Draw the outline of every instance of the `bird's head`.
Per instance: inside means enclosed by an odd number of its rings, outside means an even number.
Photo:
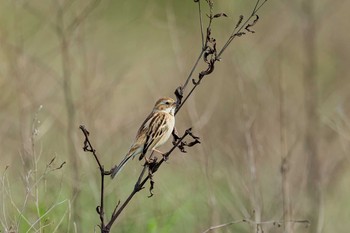
[[[176,106],[176,101],[171,98],[167,97],[162,97],[164,98],[160,98],[155,104],[153,111],[161,111],[169,113],[173,115],[174,115],[175,110]]]

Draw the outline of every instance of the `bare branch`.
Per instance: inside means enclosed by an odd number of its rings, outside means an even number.
[[[199,16],[200,26],[201,35],[201,39],[202,51],[204,47],[204,35],[203,30],[202,15],[200,1],[197,1],[198,3]]]
[[[240,17],[234,29],[229,38],[219,52],[217,52],[216,44],[216,40],[212,37],[211,32],[211,28],[213,20],[218,18],[222,16],[228,16],[224,13],[213,14],[213,3],[211,0],[207,0],[209,7],[209,14],[207,15],[209,19],[206,29],[205,43],[202,42],[202,49],[183,86],[178,87],[175,91],[175,94],[177,98],[177,108],[175,114],[179,111],[190,96],[199,84],[202,79],[213,72],[216,62],[221,60],[221,56],[223,53],[231,43],[235,37],[239,37],[244,35],[248,32],[253,33],[255,32],[251,29],[258,21],[260,17],[256,14],[260,9],[268,0],[257,0],[255,5],[250,16],[242,24],[243,16]],[[202,57],[204,61],[208,65],[207,69],[200,72],[197,80],[192,79],[193,86],[188,94],[184,97],[184,93],[187,86],[194,72],[197,67],[199,62]],[[202,27],[202,15],[200,7],[200,0],[197,0],[199,8],[199,14],[201,30],[202,34],[202,38],[204,38]],[[255,18],[252,22],[252,19],[255,15]],[[247,32],[242,31],[244,30]]]
[[[89,135],[90,135],[89,131],[86,129],[84,125],[80,125],[80,129],[83,133],[85,137],[84,142],[83,150],[92,153],[98,165],[99,165],[100,171],[102,171],[104,170],[103,167],[100,162],[96,153],[96,151],[93,147],[89,139]]]
[[[206,0],[209,6],[208,23],[205,31],[206,35],[204,36],[201,7],[200,0],[195,0],[198,4],[199,18],[201,33],[202,47],[198,57],[187,78],[184,85],[178,87],[175,91],[175,95],[177,99],[177,106],[175,114],[177,114],[187,100],[192,94],[197,87],[201,84],[204,77],[210,74],[214,71],[215,63],[220,60],[220,56],[231,42],[233,38],[244,34],[243,29],[247,32],[253,32],[250,28],[254,26],[258,20],[257,12],[267,0],[260,4],[260,0],[258,0],[250,17],[242,24],[243,16],[241,16],[234,30],[226,43],[219,53],[217,53],[216,40],[212,35],[212,30],[211,28],[213,20],[228,16],[224,13],[213,14],[213,0]],[[195,136],[190,128],[185,131],[181,137],[177,134],[176,129],[174,129],[173,134],[174,139],[172,148],[167,152],[163,156],[159,161],[156,157],[152,157],[152,152],[145,163],[136,182],[132,191],[123,203],[118,201],[112,213],[111,218],[105,226],[103,202],[104,196],[104,176],[111,174],[111,171],[105,171],[98,158],[95,150],[92,146],[89,139],[89,133],[85,127],[81,125],[80,127],[85,137],[83,149],[92,153],[98,165],[101,172],[101,196],[100,205],[96,209],[100,217],[101,223],[100,227],[102,233],[108,233],[114,223],[128,204],[129,204],[135,194],[144,189],[147,182],[150,181],[149,197],[153,196],[153,191],[155,184],[153,177],[163,163],[168,160],[172,152],[177,148],[182,152],[186,154],[186,147],[191,147],[200,143],[199,137]],[[207,67],[199,72],[197,79],[192,78],[193,74],[202,58]],[[75,21],[68,27],[74,29],[75,25],[80,22],[80,18],[89,13],[89,7],[83,11],[82,15],[77,17]],[[185,96],[184,93],[191,80],[192,79],[192,86],[189,92]],[[187,142],[183,140],[187,137],[191,137],[191,141]],[[221,227],[233,224],[235,223],[222,224]],[[255,20],[251,22],[252,16],[256,16]],[[242,220],[239,222],[246,222],[252,220]],[[217,226],[211,228],[213,229],[220,228]],[[100,0],[93,1],[97,4]]]
[[[221,56],[223,53],[231,43],[235,37],[245,35],[244,29],[248,31],[248,32],[252,32],[253,31],[249,28],[256,24],[259,18],[257,14],[257,13],[261,8],[267,1],[268,0],[257,0],[256,4],[250,15],[242,24],[243,18],[243,16],[240,16],[239,20],[229,38],[218,54],[217,57],[217,59],[221,59]],[[249,24],[254,16],[256,16],[256,18],[251,25],[250,27]]]

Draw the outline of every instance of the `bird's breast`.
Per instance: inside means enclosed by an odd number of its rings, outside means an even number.
[[[162,145],[168,140],[171,135],[175,125],[175,117],[169,114],[168,113],[168,117],[166,127],[167,128],[166,132],[165,132],[163,137],[161,138],[156,146],[157,147]]]

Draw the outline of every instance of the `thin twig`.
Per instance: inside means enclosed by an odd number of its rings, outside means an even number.
[[[256,24],[259,18],[257,13],[261,8],[268,0],[257,0],[255,5],[250,16],[242,24],[243,16],[241,16],[239,20],[229,38],[219,52],[217,53],[216,47],[216,43],[215,39],[211,35],[211,28],[213,20],[222,16],[227,16],[224,13],[213,15],[213,2],[209,0],[207,1],[208,3],[210,12],[208,16],[209,20],[206,29],[205,43],[204,38],[202,20],[202,14],[201,9],[200,0],[195,0],[198,4],[200,21],[202,44],[202,48],[200,54],[191,70],[189,75],[186,80],[184,85],[181,86],[176,89],[175,94],[177,98],[177,108],[175,114],[179,111],[187,100],[192,94],[196,87],[204,76],[209,75],[213,70],[216,62],[221,60],[221,57],[223,53],[231,43],[235,37],[244,35],[246,33],[243,31],[254,33],[250,28]],[[199,80],[195,82],[192,78],[194,86],[191,89],[189,93],[183,99],[183,94],[194,72],[197,67],[199,62],[203,56],[204,61],[208,64],[208,68],[199,73]],[[251,24],[252,19],[255,15],[255,19]],[[208,60],[207,61],[208,56],[213,56]]]
[[[84,142],[83,150],[92,153],[99,167],[101,178],[101,183],[100,200],[100,204],[101,205],[97,206],[96,210],[99,215],[100,221],[101,219],[101,223],[100,225],[101,231],[105,228],[104,219],[104,176],[106,175],[110,175],[110,171],[105,171],[103,166],[101,164],[96,153],[96,151],[92,145],[89,139],[89,131],[82,125],[80,125],[80,129],[83,133],[85,137]]]
[[[202,52],[204,49],[204,35],[203,30],[202,15],[200,1],[200,0],[198,2],[199,18],[200,24],[201,38]]]
[[[175,112],[175,116],[177,113],[182,107],[187,100],[191,95],[194,90],[195,90],[198,85],[194,85],[188,94],[177,108]]]
[[[89,139],[89,131],[84,127],[86,126],[80,125],[80,127],[79,127],[82,131],[85,137],[84,141],[84,145],[83,149],[84,151],[88,151],[92,153],[96,161],[99,166],[100,171],[104,170],[97,156],[96,151],[93,147]]]
[[[203,48],[199,55],[195,63],[190,72],[190,73],[187,78],[185,83],[182,87],[182,90],[185,90],[187,85],[188,85],[189,81],[191,78],[194,72],[194,71],[198,65],[198,64],[202,57],[205,51]],[[178,112],[179,108],[177,108],[176,113]]]
[[[99,212],[101,222],[101,226],[104,226],[104,177],[105,177],[104,173],[104,169],[102,166],[101,175],[101,187],[100,204],[100,209],[99,207],[100,214]],[[117,205],[118,207],[118,204]]]
[[[246,34],[243,31],[254,16],[257,16],[257,13],[260,9],[267,1],[268,0],[264,0],[259,6],[259,4],[261,0],[257,0],[256,4],[251,14],[244,22],[241,26],[237,25],[236,26],[231,34],[229,38],[218,54],[217,57],[217,59],[221,60],[221,56],[223,53],[231,43],[235,37],[239,36]]]

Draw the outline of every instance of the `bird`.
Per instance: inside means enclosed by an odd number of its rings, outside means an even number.
[[[157,150],[157,148],[164,144],[168,140],[174,129],[175,125],[175,117],[176,101],[169,97],[161,97],[155,104],[152,111],[144,121],[138,131],[133,143],[130,148],[124,159],[116,166],[111,170],[111,178],[113,179],[121,170],[130,159],[135,157],[135,156],[139,155],[139,160],[142,160],[147,152],[148,151],[154,151],[164,155],[161,151]]]

